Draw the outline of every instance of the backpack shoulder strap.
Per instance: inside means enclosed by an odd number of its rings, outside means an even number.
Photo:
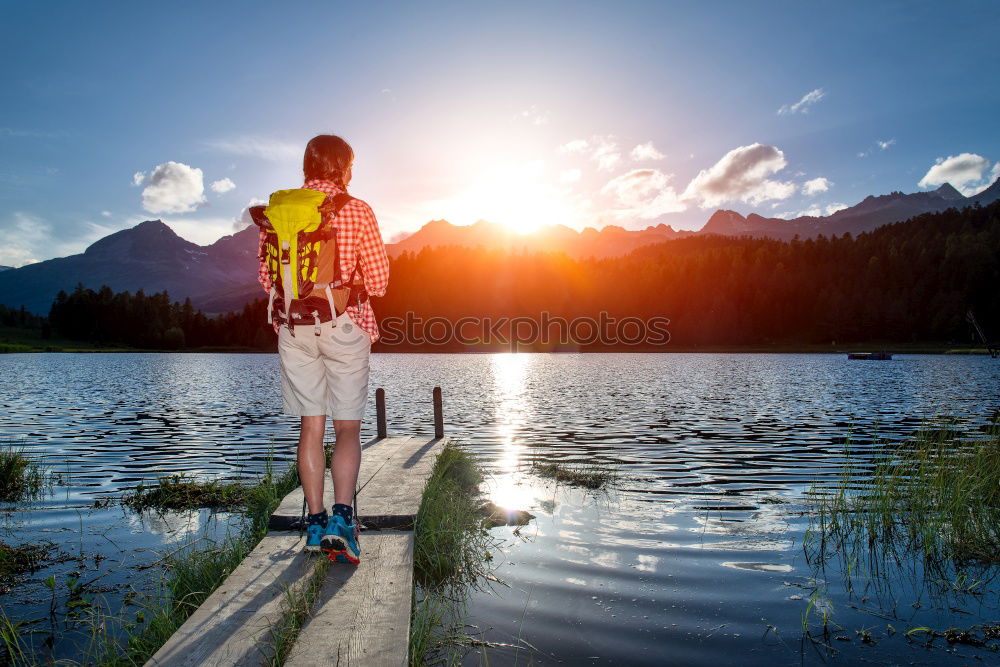
[[[335,195],[328,196],[324,202],[319,207],[320,214],[329,214],[333,217],[336,217],[344,206],[355,199],[346,193],[341,192]]]

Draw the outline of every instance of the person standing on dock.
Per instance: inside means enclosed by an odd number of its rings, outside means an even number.
[[[367,400],[370,347],[380,336],[369,296],[383,297],[388,283],[389,262],[374,212],[368,204],[347,194],[354,160],[353,148],[339,136],[319,135],[308,142],[303,161],[304,185],[299,189],[273,192],[268,206],[251,207],[250,214],[260,229],[259,280],[270,298],[268,317],[277,332],[284,412],[301,419],[297,458],[298,470],[308,508],[306,551],[327,553],[332,561],[359,563],[360,553],[353,501],[361,459],[360,427]],[[329,513],[324,505],[325,459],[323,444],[327,414],[332,418],[336,439],[330,466],[335,502]]]

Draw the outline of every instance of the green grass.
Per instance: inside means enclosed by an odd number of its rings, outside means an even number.
[[[134,618],[124,618],[124,608],[117,617],[109,615],[97,605],[88,611],[87,627],[90,635],[75,664],[99,665],[111,667],[142,665],[166,642],[188,617],[225,579],[244,559],[266,533],[270,516],[282,498],[298,486],[299,480],[294,465],[278,476],[269,467],[255,485],[246,485],[241,510],[247,520],[239,532],[207,547],[192,544],[164,557],[165,575],[156,594],[136,600],[140,608]],[[4,614],[0,614],[0,658],[16,664],[42,664],[47,661],[40,658],[26,642],[20,624],[11,622]]]
[[[20,577],[23,573],[34,571],[53,557],[55,550],[54,544],[48,542],[40,544],[27,544],[12,546],[0,541],[0,593],[6,593],[19,582]]]
[[[580,463],[544,462],[534,459],[531,463],[530,472],[535,475],[569,485],[594,490],[614,487],[620,480],[618,469],[611,464],[604,462]]]
[[[271,627],[271,646],[273,654],[265,663],[274,667],[279,667],[284,664],[298,635],[309,615],[326,578],[327,573],[332,564],[328,558],[318,558],[310,577],[300,585],[286,590],[281,619]]]
[[[811,491],[810,525],[804,546],[810,562],[822,566],[829,557],[838,554],[848,577],[861,573],[874,580],[903,565],[920,570],[922,578],[940,592],[974,592],[981,587],[983,572],[1000,563],[1000,424],[996,423],[974,436],[963,435],[948,427],[924,428],[904,444],[883,443],[876,454],[865,459],[850,453],[837,486],[832,489],[817,485]]]
[[[187,618],[225,579],[243,560],[266,534],[270,516],[282,498],[296,488],[299,482],[295,466],[291,467],[282,474],[275,476],[270,469],[256,485],[246,487],[244,510],[248,522],[240,533],[206,549],[185,549],[167,559],[167,574],[161,595],[145,607],[143,625],[122,644],[111,643],[103,652],[103,656],[96,664],[112,666],[142,664],[158,650]]]
[[[22,449],[11,445],[1,445],[0,450],[0,502],[6,502],[10,503],[36,499],[42,497],[51,486],[51,479],[43,467],[24,453]]]
[[[201,480],[183,473],[175,475],[159,477],[156,485],[148,486],[141,483],[132,491],[124,494],[121,499],[122,504],[137,511],[143,511],[148,509],[165,510],[177,510],[199,508],[228,509],[245,507],[254,489],[243,482],[227,482],[216,480]]]
[[[456,664],[460,658],[456,650],[474,643],[466,634],[464,625],[465,603],[469,590],[490,580],[491,550],[499,543],[488,531],[482,512],[479,486],[483,478],[482,468],[472,453],[450,442],[439,456],[425,488],[415,524],[414,565],[414,593],[410,632],[410,664]]]

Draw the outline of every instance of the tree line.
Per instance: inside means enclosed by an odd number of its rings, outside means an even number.
[[[64,338],[103,345],[126,346],[144,349],[169,349],[231,347],[270,349],[275,338],[260,303],[247,304],[242,310],[211,318],[193,307],[189,298],[182,303],[171,302],[167,291],[146,295],[143,291],[114,293],[107,285],[95,291],[80,284],[71,293],[59,292],[47,317],[53,331]]]
[[[380,320],[413,318],[454,322],[463,318],[540,317],[543,312],[564,319],[595,318],[602,312],[616,318],[669,318],[670,346],[709,346],[882,343],[969,343],[969,330],[963,315],[972,308],[988,334],[1000,335],[1000,204],[927,214],[861,235],[786,241],[745,237],[695,236],[641,248],[626,256],[602,259],[575,259],[561,253],[527,253],[445,246],[405,253],[392,261],[388,294],[373,304]],[[107,286],[95,291],[80,285],[72,292],[58,294],[46,323],[62,337],[103,344],[162,349],[217,347],[275,349],[275,335],[266,321],[266,299],[260,298],[236,312],[210,318],[189,303],[171,302],[167,293],[114,293]],[[26,316],[5,308],[0,320]],[[380,344],[384,350],[420,347],[411,344],[392,347]],[[466,349],[455,342],[440,349]]]

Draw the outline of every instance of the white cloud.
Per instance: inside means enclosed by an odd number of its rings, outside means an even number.
[[[649,160],[658,160],[662,159],[666,156],[657,149],[656,149],[651,140],[645,143],[637,145],[633,148],[630,154],[632,159],[636,161]]]
[[[31,213],[16,211],[8,219],[0,221],[0,233],[8,240],[0,248],[0,264],[17,267],[35,263],[53,257],[60,257],[81,252],[90,244],[100,238],[118,230],[88,221],[74,221],[65,229],[56,229],[46,220]]]
[[[243,209],[239,217],[232,221],[232,228],[234,232],[239,231],[253,224],[254,224],[249,212],[249,209],[254,206],[261,205],[265,205],[269,202],[265,200],[257,198],[251,198],[247,204]]]
[[[795,214],[795,217],[802,217],[806,216],[811,217],[819,217],[823,214],[819,207],[812,207],[812,208],[801,211]]]
[[[226,177],[225,178],[212,182],[210,185],[211,190],[216,193],[222,194],[235,189],[236,185],[230,178]]]
[[[111,212],[106,210],[102,210],[100,213],[102,217],[109,217],[111,216]]]
[[[703,170],[688,184],[682,196],[685,201],[698,201],[701,208],[715,207],[727,201],[741,201],[756,205],[767,200],[782,200],[792,196],[797,189],[794,183],[774,180],[767,178],[787,165],[782,151],[775,147],[756,143],[751,145],[738,147],[730,151],[711,167]]]
[[[28,213],[20,212],[14,212],[11,219],[5,222],[0,228],[5,238],[5,242],[0,248],[0,265],[19,267],[39,261],[37,251],[41,250],[51,235],[51,226],[43,219]]]
[[[223,152],[237,155],[261,158],[267,160],[278,161],[289,160],[302,157],[304,150],[304,145],[280,141],[262,137],[248,135],[230,139],[215,140],[206,142],[207,147]]]
[[[559,177],[559,181],[562,183],[571,183],[579,181],[581,179],[582,173],[580,169],[573,168],[561,171]]]
[[[894,138],[883,140],[876,140],[875,145],[879,151],[884,151],[896,143],[896,139]],[[873,147],[872,149],[863,151],[857,153],[857,157],[863,158],[872,154],[876,150]]]
[[[138,171],[133,174],[132,182],[133,186],[139,187],[144,181],[146,176],[143,171]]]
[[[802,194],[809,196],[828,191],[832,183],[824,177],[818,177],[804,182],[802,186]]]
[[[616,138],[612,135],[596,135],[589,139],[578,139],[572,140],[560,146],[559,151],[563,153],[580,154],[587,155],[592,161],[596,162],[599,170],[608,171],[613,170],[621,160],[621,155]]]
[[[825,211],[826,215],[832,215],[838,211],[843,210],[849,208],[846,204],[838,202],[827,205]]]
[[[781,106],[778,110],[777,114],[782,115],[798,113],[808,113],[810,107],[825,97],[825,91],[821,88],[817,88],[804,95],[799,101],[790,105],[786,104]]]
[[[560,152],[569,153],[583,153],[589,148],[589,142],[584,139],[575,139],[564,144],[559,148]]]
[[[990,161],[984,157],[977,154],[966,153],[944,158],[937,158],[936,162],[918,183],[919,187],[925,188],[949,183],[965,195],[970,196],[989,184],[984,174],[990,165]]]
[[[609,142],[598,146],[594,151],[591,157],[597,164],[599,170],[610,171],[614,169],[621,160],[621,156],[617,149],[617,144]]]
[[[203,176],[202,170],[182,163],[170,161],[156,167],[150,174],[147,185],[142,192],[143,208],[150,213],[185,213],[193,211],[205,202]]]
[[[615,213],[649,219],[669,213],[683,211],[687,208],[679,198],[673,187],[668,185],[673,174],[666,174],[656,169],[634,169],[611,180],[602,189],[602,194],[613,196],[619,208]]]
[[[532,106],[516,115],[517,118],[526,120],[535,126],[548,124],[551,115],[549,111],[545,110],[539,110],[534,104]]]

